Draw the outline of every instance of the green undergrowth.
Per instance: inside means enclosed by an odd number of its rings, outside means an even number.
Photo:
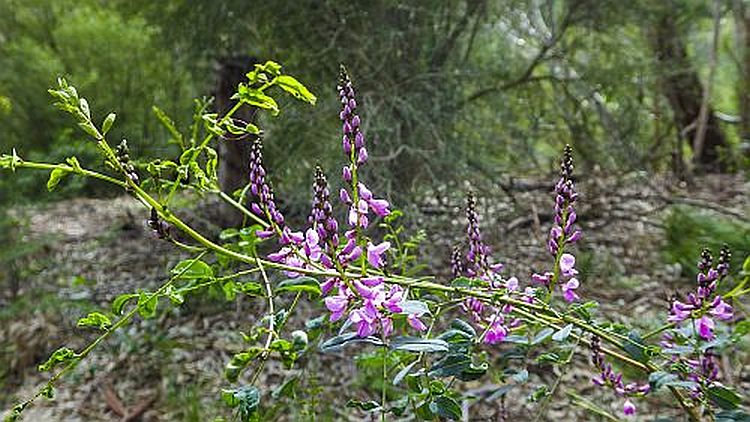
[[[732,252],[733,258],[731,269],[732,274],[736,276],[741,269],[743,259],[750,254],[750,225],[742,223],[738,220],[711,213],[684,207],[673,207],[665,219],[665,238],[664,259],[667,264],[679,263],[683,274],[693,281],[697,273],[696,260],[701,251],[697,245],[703,245],[711,250],[716,254],[724,244],[728,245]]]

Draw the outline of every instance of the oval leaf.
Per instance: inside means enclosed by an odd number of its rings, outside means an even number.
[[[448,352],[449,346],[446,341],[438,339],[426,339],[415,337],[398,337],[393,339],[390,345],[392,349],[416,352],[425,352],[429,353],[438,352]]]
[[[213,278],[214,274],[212,268],[207,264],[200,260],[189,259],[180,262],[171,270],[171,274],[177,277],[178,280],[183,280],[204,279]]]
[[[301,277],[297,278],[289,279],[280,282],[276,289],[276,292],[306,292],[317,296],[321,295],[321,290],[319,282],[315,279],[310,277]]]

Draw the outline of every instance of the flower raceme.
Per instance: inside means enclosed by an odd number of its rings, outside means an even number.
[[[668,321],[677,324],[689,319],[695,319],[695,329],[700,337],[706,340],[712,340],[714,336],[715,320],[727,321],[733,319],[733,309],[716,291],[718,285],[728,273],[731,254],[728,248],[724,247],[721,251],[718,265],[713,268],[712,263],[713,259],[709,249],[704,249],[701,254],[701,259],[698,265],[697,285],[695,291],[688,294],[684,302],[674,299],[672,302]]]
[[[367,162],[369,156],[365,144],[365,138],[361,128],[361,120],[357,112],[357,102],[353,85],[343,64],[340,68],[338,91],[342,107],[339,117],[342,122],[342,146],[345,156],[349,159],[349,163],[342,168],[342,179],[351,185],[349,192],[345,187],[341,189],[340,200],[349,206],[348,222],[351,227],[367,228],[369,224],[369,219],[368,215],[370,210],[379,217],[386,217],[390,212],[388,200],[374,198],[370,190],[359,180],[358,169]]]
[[[564,149],[560,167],[561,176],[555,186],[555,199],[553,223],[547,245],[548,252],[555,258],[555,267],[553,271],[541,274],[537,273],[532,274],[531,279],[533,283],[545,286],[551,294],[555,284],[560,284],[564,299],[568,302],[574,302],[580,298],[576,291],[581,284],[577,278],[578,272],[575,268],[575,256],[565,252],[565,246],[575,244],[582,236],[582,232],[574,226],[577,221],[577,214],[574,206],[578,197],[572,177],[573,171],[573,165],[572,148],[567,144]]]
[[[650,390],[650,384],[623,383],[623,374],[616,372],[610,364],[605,362],[605,357],[601,349],[601,340],[597,337],[593,337],[591,343],[592,357],[591,355],[592,364],[597,368],[599,372],[592,380],[595,385],[610,388],[613,390],[616,395],[627,398],[623,406],[623,413],[627,416],[631,416],[635,414],[636,408],[630,397],[642,396],[648,394]]]

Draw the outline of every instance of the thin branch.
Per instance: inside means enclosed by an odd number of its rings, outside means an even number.
[[[713,14],[713,36],[711,48],[709,54],[709,75],[704,88],[702,100],[697,123],[697,128],[693,142],[693,163],[698,164],[702,157],[709,116],[709,107],[717,65],[717,61],[721,15],[721,0],[715,0]]]

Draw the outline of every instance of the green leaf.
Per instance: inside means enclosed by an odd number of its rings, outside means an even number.
[[[448,352],[449,346],[447,342],[439,339],[425,339],[417,337],[396,337],[390,342],[390,347],[395,350],[399,350],[415,352],[425,352],[429,353],[438,352]]]
[[[155,315],[158,302],[158,296],[143,292],[139,294],[138,299],[138,312],[143,318],[147,319],[152,317]]]
[[[648,361],[648,356],[644,352],[644,348],[643,346],[645,343],[640,336],[637,331],[632,331],[628,336],[629,341],[624,342],[623,349],[632,357],[636,360],[640,362],[644,363]]]
[[[454,319],[451,323],[451,328],[462,331],[470,335],[472,339],[477,337],[477,334],[474,328],[468,323],[462,320],[458,319]]]
[[[652,372],[649,376],[649,382],[651,391],[655,392],[666,385],[667,383],[680,379],[677,375],[662,371]]]
[[[98,140],[102,139],[102,136],[96,128],[89,122],[80,122],[79,125],[85,132],[94,138]]]
[[[102,127],[102,132],[104,136],[108,133],[116,119],[116,114],[114,113],[109,113],[103,122]]]
[[[570,336],[573,326],[572,324],[569,324],[564,327],[558,331],[552,336],[552,340],[556,341],[557,342],[562,342],[564,341]]]
[[[234,389],[223,389],[221,393],[222,400],[229,406],[238,408],[238,412],[241,420],[246,421],[257,413],[260,402],[260,392],[255,386],[242,386]]]
[[[551,328],[547,327],[538,332],[534,338],[531,343],[533,345],[537,345],[543,342],[552,335],[555,331]]]
[[[260,295],[262,290],[262,286],[258,282],[252,281],[247,281],[249,282],[234,283],[234,287],[235,291],[251,296],[256,296]]]
[[[463,381],[470,381],[478,379],[485,375],[490,366],[486,361],[479,364],[475,364],[469,355],[463,354],[449,354],[434,363],[428,374],[431,377],[445,377],[454,376]]]
[[[401,302],[400,301],[399,306],[402,310],[401,314],[415,314],[420,316],[426,314],[430,314],[429,308],[427,304],[421,301],[413,300],[405,300]]]
[[[172,137],[178,144],[182,145],[183,141],[183,137],[176,127],[173,120],[161,109],[155,105],[152,106],[152,110],[156,117],[169,132]]]
[[[47,182],[47,188],[49,192],[53,191],[62,179],[64,177],[69,173],[69,171],[61,168],[56,168],[51,171],[50,176]]]
[[[350,332],[335,336],[327,340],[320,345],[320,350],[325,353],[334,352],[338,351],[346,345],[355,343],[364,342],[379,346],[383,346],[383,342],[378,338],[373,336],[365,337],[359,337],[355,332]]]
[[[302,84],[298,80],[291,76],[285,75],[277,76],[276,82],[278,86],[298,99],[310,103],[311,105],[315,105],[317,98]]]
[[[225,299],[228,301],[233,301],[236,297],[236,289],[235,282],[230,280],[223,284],[222,287],[223,293],[224,291]]]
[[[464,354],[450,354],[435,362],[430,369],[429,374],[430,377],[444,377],[455,376],[459,374],[472,363],[471,357]]]
[[[254,124],[252,123],[247,123],[244,130],[248,133],[253,135],[257,135],[261,133],[260,128]]]
[[[571,397],[571,401],[573,405],[580,407],[588,411],[601,417],[614,422],[618,422],[621,420],[613,415],[607,411],[601,408],[592,402],[579,395],[573,392],[569,391],[566,393]]]
[[[79,103],[79,107],[82,113],[89,119],[90,119],[90,108],[88,103],[86,99],[84,98],[80,98]]]
[[[299,380],[298,376],[294,375],[287,379],[278,387],[271,393],[271,397],[276,400],[282,397],[294,398],[296,385]]]
[[[418,362],[418,360],[415,360],[403,368],[397,373],[392,382],[394,386],[399,384],[403,379],[411,370]]]
[[[740,410],[726,410],[716,414],[715,422],[750,422],[750,415]]]
[[[133,293],[129,293],[127,294],[123,294],[119,296],[113,301],[112,306],[112,310],[115,315],[122,315],[125,304],[129,301],[134,298],[139,297],[139,294]]]
[[[81,357],[71,349],[66,347],[61,347],[54,352],[47,360],[46,362],[38,366],[38,370],[43,372],[48,371],[59,365],[68,363],[79,359]]]
[[[742,397],[738,393],[731,389],[717,384],[710,385],[707,390],[707,395],[710,400],[719,407],[725,410],[732,410],[737,409],[739,405],[742,401]]]
[[[249,105],[260,108],[271,110],[273,115],[277,115],[279,112],[279,107],[275,100],[271,97],[256,89],[251,88],[244,84],[240,84],[238,87],[238,91],[236,97],[241,101]]]
[[[203,261],[199,260],[188,259],[180,262],[171,270],[171,274],[177,277],[178,280],[184,280],[207,279],[213,278],[214,274],[212,268]]]
[[[357,400],[352,399],[347,402],[346,407],[349,408],[355,408],[367,412],[373,412],[379,410],[381,407],[379,403],[374,401],[367,401],[365,402]]]
[[[431,411],[439,416],[453,420],[459,420],[462,415],[461,405],[454,399],[444,395],[434,397],[429,406]]]
[[[470,346],[473,344],[474,337],[470,334],[464,331],[454,329],[450,329],[445,332],[440,334],[437,338],[449,343],[449,347],[456,346],[458,348]]]
[[[79,327],[87,327],[92,326],[104,330],[108,329],[112,324],[112,323],[109,317],[101,313],[97,312],[91,312],[85,317],[78,320],[77,325]]]
[[[288,279],[279,283],[276,289],[276,293],[283,292],[306,292],[319,297],[322,293],[319,282],[315,279],[310,277],[300,277],[296,278]]]
[[[260,356],[263,351],[263,349],[259,347],[255,347],[233,355],[232,359],[225,366],[224,371],[224,375],[227,380],[231,382],[236,382],[241,373],[248,365],[251,361]]]
[[[224,241],[235,237],[239,236],[240,233],[238,229],[234,228],[227,228],[229,229],[222,230],[219,235],[219,239]]]
[[[474,281],[473,280],[466,277],[459,277],[455,279],[450,282],[451,287],[462,288],[469,288],[473,286],[474,285]]]
[[[559,363],[562,361],[560,356],[558,354],[551,352],[546,352],[548,353],[543,353],[540,355],[535,359],[537,363]]]

